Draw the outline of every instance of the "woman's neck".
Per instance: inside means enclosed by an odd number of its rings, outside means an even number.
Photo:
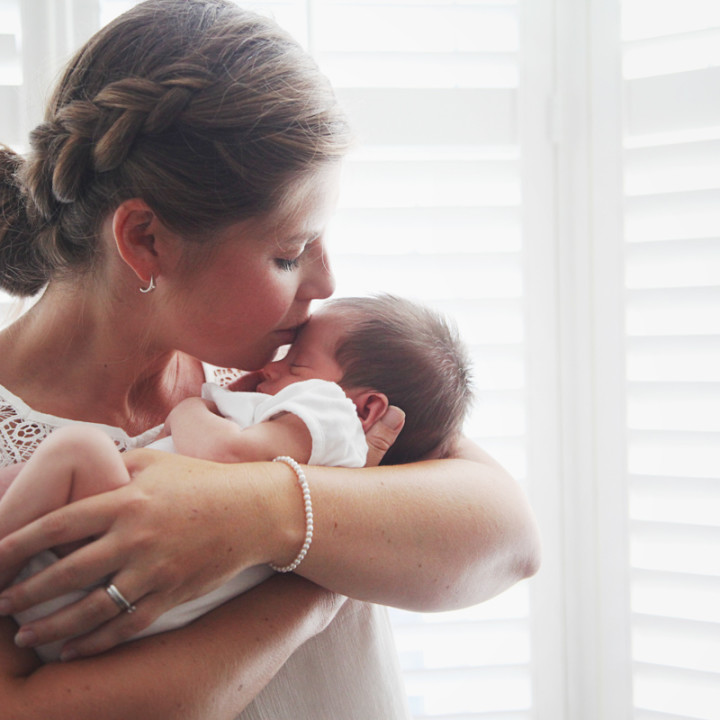
[[[148,347],[146,327],[131,327],[131,323],[88,312],[88,306],[77,294],[48,290],[45,296],[23,316],[0,334],[0,383],[36,411],[70,419],[107,424],[122,428],[132,436],[163,422],[170,409],[182,399],[199,393],[203,377],[202,366],[198,361],[174,350]]]

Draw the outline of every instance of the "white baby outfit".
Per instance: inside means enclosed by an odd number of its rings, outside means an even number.
[[[354,405],[337,384],[317,379],[312,379],[290,384],[273,396],[255,392],[234,392],[213,383],[204,383],[202,390],[202,397],[215,403],[221,416],[233,421],[243,429],[267,420],[283,412],[293,413],[302,420],[310,432],[312,440],[312,452],[308,464],[329,466],[364,467],[368,449],[363,430]],[[152,443],[151,448],[175,452],[171,436]],[[282,448],[278,448],[278,455],[282,455]]]

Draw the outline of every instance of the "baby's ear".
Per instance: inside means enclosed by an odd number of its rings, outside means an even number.
[[[351,399],[355,403],[358,415],[365,433],[384,415],[389,405],[388,397],[385,394],[370,390],[354,394]]]

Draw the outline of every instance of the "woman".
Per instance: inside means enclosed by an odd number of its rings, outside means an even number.
[[[101,424],[123,449],[140,448],[151,440],[172,406],[198,391],[212,367],[260,368],[308,317],[311,300],[330,296],[334,285],[324,254],[322,231],[334,201],[339,159],[347,147],[347,127],[332,94],[312,63],[276,26],[221,0],[149,0],[97,33],[71,62],[40,125],[32,134],[32,152],[26,163],[7,151],[2,154],[2,284],[8,291],[28,296],[48,285],[38,304],[0,335],[0,376],[5,463],[25,459],[45,434],[74,420]],[[19,632],[5,619],[0,646],[0,698],[12,718],[235,718],[294,718],[401,719],[405,712],[385,618],[363,600],[417,609],[446,609],[482,601],[536,570],[537,535],[526,501],[506,474],[480,450],[465,442],[458,458],[399,467],[354,470],[306,468],[315,508],[315,536],[311,550],[293,575],[275,577],[183,629],[131,643],[91,658],[140,630],[166,609],[215,587],[247,566],[263,563],[291,565],[305,537],[305,518],[294,472],[285,464],[220,465],[138,449],[124,455],[134,481],[122,489],[73,504],[0,542],[3,582],[31,555],[58,544],[97,538],[31,579],[2,592],[0,612],[8,613],[109,578],[131,613],[101,585],[81,601]],[[65,646],[65,663],[39,667],[30,646],[88,632]],[[388,447],[402,422],[390,415],[373,432],[371,442]]]

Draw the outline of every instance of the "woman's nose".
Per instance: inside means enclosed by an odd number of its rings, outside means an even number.
[[[298,293],[301,299],[324,299],[331,296],[335,289],[336,282],[330,266],[328,257],[322,242],[318,241],[304,267],[305,274],[302,285]]]

